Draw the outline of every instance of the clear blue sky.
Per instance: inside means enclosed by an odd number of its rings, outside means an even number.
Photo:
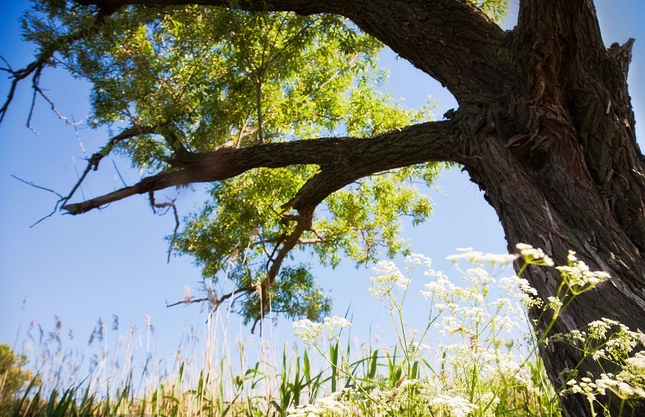
[[[99,317],[109,324],[114,313],[125,326],[130,321],[144,328],[144,314],[149,315],[156,328],[156,340],[159,356],[167,355],[176,349],[187,324],[198,327],[203,321],[199,306],[166,308],[165,301],[173,302],[181,298],[184,285],[195,287],[200,278],[200,272],[189,257],[175,257],[167,264],[165,235],[170,234],[174,226],[172,216],[160,217],[153,215],[146,199],[140,195],[78,217],[56,214],[33,228],[28,227],[52,210],[57,197],[26,185],[12,178],[12,174],[63,194],[68,192],[85,166],[79,138],[89,156],[107,141],[107,135],[79,125],[78,132],[57,119],[43,100],[38,100],[32,123],[40,135],[35,134],[25,127],[31,96],[28,80],[20,85],[6,119],[0,127],[0,189],[3,193],[0,208],[0,343],[20,346],[26,326],[36,317],[45,329],[52,329],[54,314],[61,318],[65,335],[72,328],[76,339],[70,343],[83,348]],[[413,251],[432,257],[437,268],[454,275],[451,264],[443,260],[457,248],[471,246],[481,251],[503,253],[506,247],[501,227],[494,212],[484,201],[477,187],[456,169],[444,174],[438,184],[442,192],[432,191],[436,211],[430,223],[414,228],[407,224],[405,237],[411,239]],[[645,5],[642,0],[596,0],[606,45],[635,37],[634,58],[630,71],[630,91],[636,113],[638,138],[645,138],[642,126],[645,121],[645,87],[641,80],[645,69]],[[343,316],[350,305],[355,325],[364,329],[358,336],[366,337],[368,325],[384,324],[386,317],[366,292],[371,270],[354,268],[349,261],[336,270],[316,269],[319,281],[335,300],[334,314]],[[441,108],[438,115],[455,106],[453,99],[435,83],[402,60],[395,61],[391,53],[384,53],[382,63],[391,68],[390,91],[410,106],[424,105],[429,95],[435,97]],[[46,69],[41,82],[62,113],[81,122],[89,111],[87,85],[72,79],[61,70]],[[15,68],[24,67],[32,59],[32,47],[20,41],[18,17],[29,4],[25,1],[5,1],[0,4],[2,45],[0,52]],[[129,162],[116,158],[106,158],[83,190],[87,197],[103,194],[120,185],[112,160],[130,185],[139,179],[139,173],[128,170]],[[201,199],[202,186],[196,186],[194,193],[182,192],[178,200],[181,215],[186,215]],[[410,303],[411,312],[426,312],[423,299]],[[0,93],[3,99],[10,84],[3,77],[0,81]],[[158,199],[176,197],[176,190],[158,192]],[[280,320],[281,333],[289,332],[290,324]],[[417,287],[424,283],[419,273]],[[21,322],[23,333],[17,334]],[[21,310],[26,296],[26,309]]]

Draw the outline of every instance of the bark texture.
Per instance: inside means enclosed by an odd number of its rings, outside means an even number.
[[[325,12],[344,15],[423,71],[440,81],[454,94],[460,105],[453,120],[415,126],[366,139],[328,138],[280,144],[263,144],[244,149],[222,147],[211,153],[188,155],[176,164],[177,170],[152,176],[135,185],[93,200],[64,206],[75,215],[137,193],[144,193],[175,185],[229,178],[256,167],[278,167],[295,164],[319,164],[320,172],[309,180],[289,205],[300,213],[308,213],[328,195],[359,178],[391,168],[430,161],[454,161],[462,164],[500,217],[511,252],[519,241],[546,249],[560,266],[566,264],[567,250],[572,250],[593,269],[610,272],[612,279],[578,298],[562,315],[553,331],[566,333],[603,317],[618,320],[636,330],[645,324],[645,260],[641,254],[645,249],[645,164],[634,134],[634,119],[626,84],[632,41],[607,48],[603,45],[592,0],[521,0],[518,26],[506,33],[465,0],[373,0],[341,1],[271,0],[270,8],[306,14]],[[549,377],[557,388],[562,384],[559,374],[566,367],[571,368],[582,359],[574,349],[552,344],[541,351]],[[126,4],[164,5],[193,3],[227,7],[229,0],[149,0],[133,1],[109,0],[80,0],[80,4],[94,4],[105,10],[114,10]],[[561,280],[556,270],[531,269],[525,276],[544,299],[555,294]],[[586,398],[576,395],[564,398],[564,415],[572,417],[590,415]],[[265,9],[265,1],[237,1],[237,8]],[[599,373],[591,361],[582,365],[581,372]],[[635,414],[645,415],[642,407]]]

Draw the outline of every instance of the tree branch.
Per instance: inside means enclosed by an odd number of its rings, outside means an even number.
[[[164,6],[191,5],[197,5],[229,7],[250,11],[275,11],[294,12],[301,15],[308,15],[322,13],[338,13],[347,6],[343,0],[333,0],[329,1],[317,0],[273,0],[269,3],[263,0],[150,0],[76,0],[76,3],[83,5],[93,5],[103,8],[117,9],[124,6],[131,5]]]
[[[113,192],[84,202],[64,205],[63,209],[74,215],[83,213],[106,204],[137,194],[143,194],[173,186],[179,186],[199,182],[212,182],[234,177],[254,168],[276,168],[294,165],[313,164],[321,166],[321,172],[310,179],[288,205],[299,211],[315,206],[328,195],[359,178],[379,172],[399,167],[434,161],[462,162],[464,154],[464,140],[453,120],[420,124],[388,132],[369,138],[325,138],[279,143],[267,143],[244,148],[236,148],[231,144],[226,144],[211,152],[190,154],[185,168],[175,171],[165,171],[153,176],[145,178],[134,186],[123,188]]]
[[[521,0],[519,9],[517,30],[520,37],[535,40],[541,40],[540,45],[533,42],[526,44],[528,46],[540,48],[551,42],[549,47],[560,48],[574,48],[580,53],[596,51],[604,45],[602,39],[594,5],[592,1],[580,0]]]
[[[175,221],[175,227],[173,232],[173,236],[169,243],[168,253],[167,258],[167,263],[169,263],[172,252],[173,246],[177,238],[177,235],[180,224],[177,208],[175,204],[175,200],[170,201],[162,203],[156,203],[153,190],[149,194],[149,200],[154,213],[156,214],[156,208],[171,208],[173,212]],[[165,215],[167,213],[167,209],[164,213],[161,213],[161,215]]]
[[[605,79],[604,74],[597,70],[603,57],[604,46],[595,9],[592,1],[580,0],[521,0],[517,26],[514,31],[514,52],[515,66],[523,85],[521,87],[527,92],[532,93],[536,102],[557,104],[569,101],[569,97],[577,95],[569,89],[577,89],[584,91],[584,87],[578,88],[577,74],[586,73],[594,73],[600,79]]]
[[[252,326],[251,331],[253,333],[258,322],[262,320],[270,309],[268,297],[269,291],[275,280],[285,258],[292,249],[299,243],[300,237],[305,231],[311,229],[313,216],[315,207],[300,210],[297,219],[297,225],[293,232],[284,239],[284,242],[277,255],[271,262],[265,277],[257,287],[256,291],[260,298],[260,313]]]
[[[166,307],[171,307],[183,304],[187,304],[189,305],[193,303],[204,302],[209,302],[213,310],[216,310],[222,303],[236,294],[251,293],[257,289],[252,286],[250,287],[238,288],[235,290],[220,297],[217,297],[216,293],[212,290],[208,291],[208,296],[201,298],[195,298],[188,296],[181,300],[177,302],[170,304],[166,303]]]
[[[95,153],[88,159],[88,163],[83,173],[70,192],[67,196],[61,198],[57,204],[62,204],[64,206],[72,197],[78,189],[88,174],[90,170],[98,170],[99,163],[104,157],[108,155],[112,148],[118,143],[124,140],[144,134],[154,133],[158,127],[155,126],[134,126],[124,130],[119,134],[110,139],[110,140],[101,152]]]

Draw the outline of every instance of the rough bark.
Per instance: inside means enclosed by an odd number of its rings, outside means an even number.
[[[362,29],[378,38],[404,58],[447,86],[461,105],[452,121],[415,126],[367,139],[332,138],[256,146],[245,149],[221,148],[211,153],[194,155],[178,164],[178,170],[150,177],[135,186],[86,202],[64,206],[75,215],[127,196],[191,182],[221,180],[257,167],[278,167],[295,164],[319,164],[321,171],[308,182],[289,205],[296,210],[306,213],[331,193],[357,179],[379,171],[422,162],[443,160],[460,162],[485,193],[485,198],[495,209],[501,221],[511,252],[519,241],[543,248],[561,265],[566,263],[567,250],[574,250],[592,269],[609,271],[613,279],[577,299],[560,318],[554,331],[566,333],[603,317],[618,320],[636,330],[645,324],[645,260],[641,254],[645,247],[645,165],[635,138],[634,119],[626,83],[632,41],[606,49],[602,42],[594,8],[591,0],[521,0],[518,26],[512,32],[504,32],[465,0],[388,0],[332,1],[272,0],[269,8],[300,13],[338,13],[351,19]],[[563,345],[551,345],[541,350],[548,374],[557,389],[561,384],[559,373],[566,367],[573,367],[581,358],[576,351]],[[143,0],[139,1],[81,0],[80,4],[93,4],[110,11],[126,4],[149,4],[162,5],[195,3],[227,7],[229,0]],[[530,269],[525,276],[544,299],[555,294],[560,282],[557,270]],[[588,402],[581,395],[564,398],[564,416],[589,416]],[[265,2],[237,1],[236,7],[258,10],[267,7]],[[599,373],[591,361],[585,362],[579,371]]]
[[[453,122],[446,121],[415,125],[367,138],[324,138],[283,143],[267,143],[244,148],[236,148],[230,142],[208,153],[189,153],[173,164],[177,170],[164,172],[144,179],[135,185],[80,203],[62,206],[71,214],[80,214],[118,200],[137,194],[142,194],[170,187],[200,182],[211,182],[234,177],[254,168],[276,168],[294,165],[314,164],[320,166],[320,172],[309,180],[288,205],[297,210],[313,208],[333,192],[361,178],[379,172],[399,167],[434,161],[453,161],[453,157],[463,154],[463,139]]]

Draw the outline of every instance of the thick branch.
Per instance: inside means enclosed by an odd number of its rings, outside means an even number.
[[[499,58],[506,36],[503,30],[467,0],[377,0],[354,2],[339,0],[279,0],[265,1],[241,0],[233,2],[226,0],[78,0],[80,4],[104,7],[119,7],[132,4],[161,6],[195,4],[228,7],[232,4],[243,10],[254,10],[289,11],[304,15],[323,13],[339,14],[350,19],[364,31],[374,36],[391,48],[398,54],[446,86],[460,102],[489,100],[502,94],[508,84],[511,68]]]
[[[517,26],[515,30],[515,47],[516,69],[519,73],[525,92],[534,94],[536,101],[549,102],[565,102],[573,94],[565,88],[575,85],[578,81],[575,77],[582,73],[596,72],[595,68],[605,53],[595,9],[592,1],[582,0],[521,0]],[[558,80],[557,84],[551,80]],[[600,74],[595,74],[601,78]]]
[[[271,260],[270,265],[267,269],[267,273],[261,282],[257,287],[256,291],[260,297],[260,313],[252,327],[251,331],[253,333],[258,322],[261,321],[270,310],[268,295],[271,287],[275,281],[284,260],[291,250],[299,243],[300,237],[305,231],[311,228],[314,210],[314,208],[299,211],[299,216],[297,216],[297,224],[295,228],[285,239],[275,258]]]
[[[76,0],[77,3],[83,5],[95,5],[102,8],[106,8],[117,9],[124,6],[129,5],[168,6],[183,5],[194,5],[192,4],[211,6],[231,7],[231,5],[242,10],[255,11],[289,11],[304,15],[323,13],[340,13],[341,10],[346,7],[343,0],[324,1],[320,0],[272,0],[270,3],[263,0],[258,1],[250,0],[140,0]]]
[[[80,214],[109,203],[134,195],[192,183],[217,181],[234,177],[254,168],[277,168],[293,165],[314,164],[322,167],[321,172],[310,180],[291,203],[292,207],[299,210],[316,205],[329,194],[361,177],[385,170],[432,161],[450,161],[459,162],[464,158],[462,139],[452,120],[420,124],[392,131],[370,138],[326,138],[260,145],[240,149],[230,146],[222,146],[211,152],[190,155],[190,163],[186,168],[173,172],[163,172],[144,179],[134,186],[126,187],[106,195],[77,204],[68,204],[62,207],[71,214]]]
[[[582,0],[521,0],[518,18],[518,30],[521,37],[527,36],[533,39],[542,41],[540,45],[530,44],[534,47],[543,47],[548,43],[552,43],[550,47],[557,48],[564,47],[575,48],[582,53],[599,50],[603,44],[595,9],[592,1]]]

